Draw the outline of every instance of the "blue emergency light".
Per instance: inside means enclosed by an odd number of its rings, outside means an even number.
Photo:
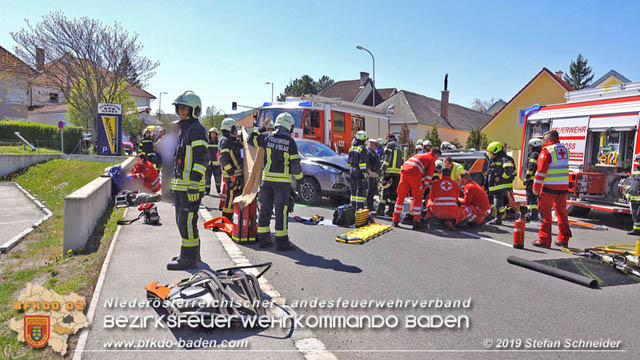
[[[265,107],[269,106],[272,104],[269,102],[264,102],[262,106]]]
[[[312,102],[310,101],[306,101],[304,102],[300,102],[299,105],[301,107],[310,107],[312,106]]]

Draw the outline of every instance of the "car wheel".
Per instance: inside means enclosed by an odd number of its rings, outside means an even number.
[[[567,214],[570,216],[578,217],[582,217],[586,215],[590,212],[590,208],[583,207],[571,205],[567,207]]]
[[[322,196],[320,186],[315,179],[309,177],[305,177],[300,181],[298,183],[298,193],[300,201],[304,204],[313,204],[319,202]]]

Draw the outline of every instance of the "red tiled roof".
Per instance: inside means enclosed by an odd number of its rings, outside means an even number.
[[[131,86],[129,89],[129,93],[131,96],[135,96],[140,97],[151,99],[156,99],[156,97],[143,89],[140,88],[136,86]]]
[[[10,52],[1,46],[0,47],[0,70],[5,70],[31,74],[36,72],[32,68]]]

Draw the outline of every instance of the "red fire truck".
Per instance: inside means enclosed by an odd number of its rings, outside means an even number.
[[[348,151],[356,132],[360,130],[365,130],[370,138],[383,138],[387,137],[389,127],[387,111],[368,106],[326,97],[313,95],[298,97],[287,97],[285,102],[266,103],[260,108],[256,126],[260,126],[268,118],[273,122],[281,112],[289,112],[295,120],[293,137],[315,140],[331,147],[338,153],[344,153]]]
[[[629,213],[629,208],[625,198],[625,186],[629,180],[631,169],[638,163],[634,161],[634,154],[640,153],[639,129],[640,113],[640,83],[628,83],[603,88],[579,90],[565,93],[566,103],[539,107],[537,113],[534,108],[526,119],[522,137],[523,146],[519,172],[521,179],[526,172],[526,162],[521,160],[527,158],[529,138],[542,136],[549,129],[557,129],[561,141],[569,151],[569,165],[570,169],[568,209],[570,216],[582,216],[592,209],[618,213]]]

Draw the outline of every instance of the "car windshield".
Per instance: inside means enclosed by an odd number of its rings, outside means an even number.
[[[260,128],[266,119],[270,119],[272,123],[275,123],[275,119],[276,119],[278,115],[284,112],[287,112],[292,115],[295,121],[294,128],[301,128],[302,114],[303,116],[303,109],[293,109],[271,108],[260,109],[260,113],[258,121],[258,125]]]
[[[310,157],[327,157],[336,156],[336,153],[332,149],[325,145],[317,142],[311,141],[298,141],[297,144],[298,150],[303,156]]]

